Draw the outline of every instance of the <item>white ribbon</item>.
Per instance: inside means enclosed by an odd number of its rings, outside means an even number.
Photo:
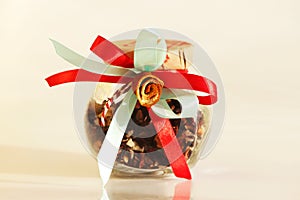
[[[99,172],[103,182],[103,185],[106,185],[107,181],[108,181],[112,171],[116,157],[117,157],[118,152],[125,130],[126,132],[127,125],[129,121],[137,100],[132,90],[129,90],[125,96],[121,104],[116,111],[109,127],[102,145],[97,157],[98,162]]]
[[[150,30],[142,30],[139,34],[137,38],[134,53],[134,64],[135,68],[141,71],[153,71],[155,70],[163,64],[166,58],[167,52],[167,46],[165,40],[161,38],[158,34]]]
[[[73,51],[60,43],[54,40],[50,39],[52,42],[55,48],[57,54],[65,60],[74,65],[90,72],[96,73],[100,75],[105,74],[105,75],[122,76],[126,76],[133,77],[137,74],[134,73],[134,69],[130,69],[106,64],[89,59],[82,56]]]
[[[151,107],[154,112],[159,116],[163,118],[168,118],[172,119],[181,118],[192,118],[196,119],[198,108],[198,101],[197,97],[194,93],[190,91],[186,91],[179,89],[171,89],[163,88],[163,91],[161,96],[160,101]],[[175,114],[171,109],[166,101],[166,99],[175,99],[179,101],[181,105],[181,113],[179,114]]]

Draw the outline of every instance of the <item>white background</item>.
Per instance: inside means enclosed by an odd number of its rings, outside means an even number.
[[[127,1],[39,0],[0,0],[0,47],[1,68],[0,89],[1,93],[0,164],[0,199],[96,199],[100,194],[96,162],[86,153],[79,140],[75,131],[72,112],[73,85],[69,84],[49,89],[43,79],[56,72],[72,68],[70,65],[57,56],[48,38],[52,38],[61,42],[83,55],[88,55],[90,45],[98,34],[108,38],[125,31],[147,27],[154,27],[168,29],[181,33],[200,43],[214,61],[223,79],[227,98],[226,120],[223,135],[214,152],[206,159],[200,162],[196,169],[200,177],[193,184],[193,199],[300,199],[299,187],[300,183],[300,148],[299,121],[300,103],[299,84],[300,62],[299,56],[300,48],[300,3],[296,0],[275,0],[181,1],[143,0]],[[159,195],[153,183],[144,190],[152,190],[163,199],[172,199],[169,191],[174,190],[173,185],[166,186]],[[118,181],[112,180],[108,193],[123,194],[128,184],[135,185],[136,181],[125,181],[122,189],[112,189]],[[141,199],[142,189],[131,195],[133,199]],[[110,199],[122,199],[118,196]]]

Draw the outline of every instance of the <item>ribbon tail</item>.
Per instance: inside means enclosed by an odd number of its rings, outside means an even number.
[[[100,150],[97,157],[98,163],[99,172],[103,182],[104,187],[109,179],[114,165],[124,133],[125,132],[129,121],[137,100],[132,90],[129,90],[127,94],[125,95],[124,99],[118,109],[116,110],[115,115],[112,120],[109,128]]]
[[[175,176],[178,177],[187,179],[191,180],[191,174],[181,148],[176,137],[169,119],[165,119],[160,117],[153,112],[152,109],[149,109],[149,114],[151,118],[153,124],[157,132],[157,134],[159,138],[169,162]]]
[[[118,76],[134,76],[135,74],[132,70],[121,67],[109,65],[93,60],[84,57],[78,54],[62,44],[56,41],[51,39],[51,41],[53,44],[57,54],[62,58],[67,61],[73,65],[81,68],[85,70],[93,73],[109,75]]]
[[[52,39],[50,39],[54,47],[57,54],[58,55],[65,60],[70,63],[76,66],[79,66],[87,59],[73,51],[60,43]]]
[[[125,84],[133,80],[129,77],[116,76],[102,75],[97,74],[81,69],[76,69],[74,70],[70,70],[58,73],[48,77],[45,79],[50,87],[51,87],[62,84],[73,82],[99,82],[118,83],[125,83]]]

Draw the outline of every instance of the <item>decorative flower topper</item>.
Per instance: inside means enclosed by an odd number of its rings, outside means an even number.
[[[81,56],[59,43],[52,40],[57,53],[63,58],[72,64],[81,68],[62,72],[51,76],[46,79],[50,87],[69,82],[78,82],[82,81],[118,83],[126,84],[130,85],[132,89],[128,90],[122,102],[115,112],[103,143],[97,157],[100,175],[105,185],[109,178],[124,134],[137,101],[142,105],[148,108],[151,119],[174,174],[178,177],[191,179],[191,175],[184,156],[177,140],[169,119],[180,118],[196,118],[198,108],[198,104],[209,105],[217,102],[217,89],[215,83],[204,77],[188,73],[186,70],[176,70],[170,71],[157,69],[164,63],[166,58],[167,46],[165,41],[156,33],[151,30],[142,30],[137,37],[133,60],[129,57],[120,49],[112,43],[100,36],[98,36],[91,47],[91,51],[101,58],[105,63],[101,63]],[[177,99],[180,103],[182,107],[182,112],[176,115],[167,104],[166,99]],[[200,96],[195,93],[198,91],[208,94],[205,96]]]

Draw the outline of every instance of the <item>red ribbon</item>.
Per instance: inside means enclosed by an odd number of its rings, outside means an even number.
[[[132,78],[120,76],[116,76],[102,75],[91,72],[81,69],[77,69],[73,70],[70,70],[61,72],[53,75],[45,79],[50,87],[66,83],[73,82],[99,82],[118,83],[124,83],[124,84],[129,82],[132,81]]]
[[[191,178],[191,174],[190,172],[181,148],[179,144],[170,122],[169,119],[162,118],[155,114],[152,109],[148,109],[150,117],[154,126],[165,153],[168,159],[174,174],[178,177],[182,177],[190,180]]]
[[[164,87],[168,88],[193,90],[207,93],[207,96],[198,96],[199,104],[210,105],[217,101],[217,88],[214,82],[204,77],[192,74],[188,74],[186,70],[178,70],[173,72],[169,71],[160,71],[158,70],[151,73],[161,79],[164,83]],[[157,133],[174,174],[178,177],[189,179],[191,179],[191,175],[183,153],[177,140],[174,132],[169,120],[167,119],[161,118],[154,113],[150,108],[149,113]],[[119,83],[123,83],[125,84],[131,82],[134,78],[123,76],[112,76],[93,73],[82,69],[76,69],[58,73],[51,76],[46,79],[50,87],[70,82],[98,82]],[[106,63],[127,68],[134,68],[133,60],[129,57],[119,48],[111,42],[100,36],[98,36],[92,45],[90,49],[94,53],[106,62]]]
[[[204,77],[179,71],[174,72],[162,71],[156,71],[151,73],[161,79],[164,83],[164,87],[168,88],[181,89],[188,89],[208,93],[208,96],[197,96],[198,100],[199,100],[199,104],[205,105],[209,105],[214,104],[217,100],[217,88],[214,82]],[[46,79],[50,87],[66,83],[73,82],[98,82],[119,83],[123,83],[125,84],[131,82],[133,78],[122,76],[114,76],[104,75],[98,74],[81,69],[74,69],[76,70],[71,70],[58,73],[51,76]],[[182,80],[183,78],[187,81],[173,81],[176,80]]]
[[[98,36],[93,43],[90,49],[93,52],[101,58],[107,63],[108,63],[112,65],[119,66],[127,68],[134,68],[133,60],[125,54],[122,50],[112,43],[104,38],[100,36]]]

